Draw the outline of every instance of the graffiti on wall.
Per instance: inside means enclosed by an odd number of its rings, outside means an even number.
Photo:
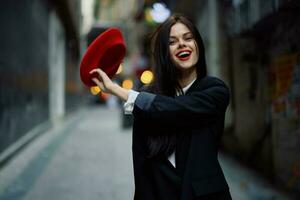
[[[271,64],[269,70],[269,77],[268,81],[269,89],[270,104],[272,120],[273,153],[274,157],[274,171],[278,183],[283,183],[282,185],[287,191],[300,189],[300,162],[299,158],[300,148],[300,76],[300,53],[295,53],[277,57]]]
[[[274,60],[271,65],[269,73],[269,85],[270,97],[272,108],[272,114],[275,115],[290,118],[296,118],[300,117],[300,52],[295,54],[285,55],[278,58]]]

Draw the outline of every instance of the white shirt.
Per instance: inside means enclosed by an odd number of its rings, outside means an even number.
[[[124,110],[125,114],[132,114],[132,112],[134,108],[134,104],[136,99],[139,94],[139,92],[133,90],[129,90],[128,99],[124,104]],[[173,166],[176,167],[175,156],[175,150],[168,158],[168,159]],[[183,93],[185,94],[188,89],[189,89],[196,79],[194,79],[194,80],[182,89]],[[178,90],[176,93],[177,97],[178,95],[179,97],[180,93]]]

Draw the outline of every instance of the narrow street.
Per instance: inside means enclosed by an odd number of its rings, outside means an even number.
[[[32,142],[12,160],[0,170],[0,200],[17,200],[21,199],[28,200],[68,200],[129,200],[133,199],[134,187],[131,148],[131,129],[122,130],[121,125],[121,114],[119,110],[94,105],[89,107],[82,108],[78,111],[70,114],[63,123],[59,123],[56,127],[42,134]],[[281,200],[288,199],[271,189],[264,181],[229,157],[222,154],[220,160],[234,200]]]

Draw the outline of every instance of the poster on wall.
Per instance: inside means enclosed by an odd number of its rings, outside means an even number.
[[[277,181],[279,181],[284,189],[292,190],[293,189],[300,188],[300,160],[299,156],[300,148],[300,77],[300,53],[291,54],[278,57],[272,63],[269,69],[269,87],[272,121],[272,126],[274,165]]]
[[[272,115],[280,117],[289,118],[300,118],[300,53],[296,53],[298,54],[285,55],[278,58],[272,62],[269,73],[269,86],[271,105],[271,109]]]

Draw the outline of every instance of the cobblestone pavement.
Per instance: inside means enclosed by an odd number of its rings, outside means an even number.
[[[52,129],[42,134],[32,142],[12,160],[0,170],[0,200],[54,200],[129,200],[133,199],[134,188],[131,149],[131,129],[121,129],[121,112],[117,109],[111,109],[101,106],[91,106],[82,109],[69,115],[64,121],[59,123]],[[256,175],[241,166],[228,156],[220,154],[220,160],[234,200],[283,200],[288,199],[275,191],[266,183]]]

